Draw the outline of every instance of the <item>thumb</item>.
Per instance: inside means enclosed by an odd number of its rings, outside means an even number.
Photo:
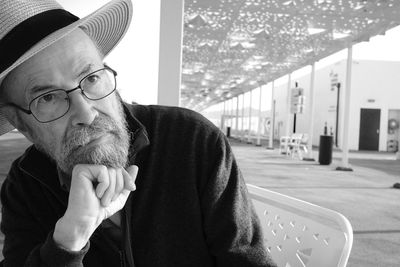
[[[131,191],[135,190],[136,189],[135,182],[137,176],[138,170],[138,166],[134,165],[130,165],[123,173],[125,188]]]
[[[134,165],[129,166],[127,169],[126,169],[130,176],[135,178],[133,179],[136,179],[136,177],[138,170],[138,166]]]

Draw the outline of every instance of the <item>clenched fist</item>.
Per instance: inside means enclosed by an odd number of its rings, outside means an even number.
[[[81,164],[75,166],[73,170],[67,210],[62,218],[57,222],[53,237],[56,243],[65,248],[73,251],[77,251],[83,248],[95,230],[101,223],[104,220],[110,217],[123,208],[131,191],[135,190],[135,181],[138,169],[137,166],[132,165],[126,169],[120,168],[110,168],[100,165],[85,165]]]

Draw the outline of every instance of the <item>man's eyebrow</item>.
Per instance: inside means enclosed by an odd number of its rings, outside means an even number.
[[[51,89],[54,89],[54,86],[50,85],[39,85],[32,87],[29,91],[29,95],[34,95],[38,94],[38,93],[43,91],[47,91]]]
[[[87,64],[83,69],[77,76],[78,80],[80,78],[82,78],[86,75],[90,73],[94,66],[94,64]]]

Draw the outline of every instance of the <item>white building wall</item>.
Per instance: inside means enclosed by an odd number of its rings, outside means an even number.
[[[388,113],[389,109],[400,109],[400,92],[399,88],[400,72],[400,62],[368,61],[353,62],[353,83],[355,86],[352,96],[352,106],[354,110],[352,114],[354,133],[351,140],[350,149],[354,149],[358,150],[358,143],[360,119],[360,112],[361,108],[381,109],[379,151],[387,151],[388,123]]]
[[[398,88],[400,73],[400,62],[364,61],[353,61],[351,104],[349,113],[350,115],[350,121],[349,150],[358,150],[359,146],[359,132],[361,108],[373,108],[381,110],[380,128],[379,151],[387,151],[388,130],[388,116],[389,110],[400,109],[400,91]],[[343,111],[344,103],[346,72],[346,59],[325,68],[317,70],[315,80],[315,98],[314,103],[315,107],[314,120],[313,145],[319,145],[319,136],[323,133],[325,122],[327,123],[329,135],[331,131],[336,134],[336,119],[337,89],[331,86],[332,74],[337,74],[337,81],[341,83],[340,94],[339,117],[338,146],[341,147],[342,143],[341,137],[343,132],[343,126],[344,116]],[[278,137],[284,135],[284,131],[286,122],[286,109],[287,83],[276,86],[275,96],[276,102],[276,118],[275,133]],[[298,78],[292,78],[293,88],[296,81],[299,87],[304,88],[304,92],[306,96],[306,107],[303,114],[297,114],[296,123],[296,133],[307,133],[309,120],[307,116],[309,107],[310,79],[310,75]],[[293,117],[292,117],[290,129],[293,130]]]
[[[287,83],[283,83],[285,84],[275,85],[275,90],[274,94],[275,100],[275,125],[274,129],[275,133],[274,133],[276,137],[280,138],[280,136],[284,136],[285,135],[286,123],[286,111],[287,87]]]

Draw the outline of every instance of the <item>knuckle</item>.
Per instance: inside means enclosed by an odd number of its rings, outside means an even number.
[[[82,164],[78,164],[73,167],[73,171],[71,172],[75,173],[79,173],[83,168],[83,165]]]
[[[103,172],[107,172],[107,167],[103,165],[100,165],[99,168],[100,171]]]
[[[116,170],[113,168],[109,168],[108,171],[110,175],[115,175],[116,174]]]

